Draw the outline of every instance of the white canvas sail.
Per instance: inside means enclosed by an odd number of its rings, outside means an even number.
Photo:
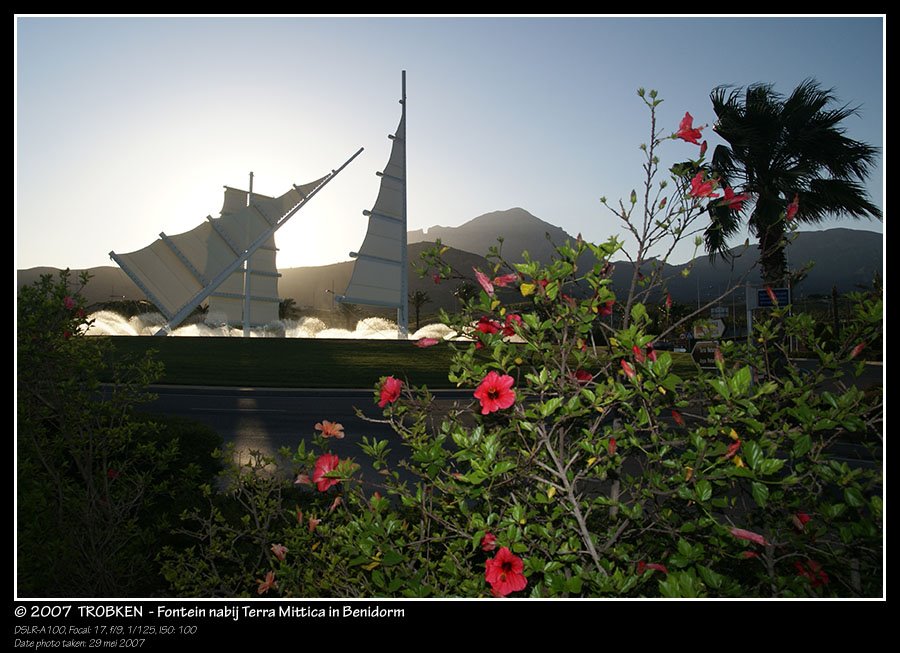
[[[400,337],[406,337],[408,320],[407,276],[408,272],[407,253],[406,166],[406,99],[404,70],[402,77],[402,114],[396,133],[389,137],[393,140],[390,158],[383,172],[379,173],[381,184],[377,198],[371,211],[363,211],[369,218],[367,232],[359,251],[349,253],[356,260],[351,278],[345,293],[337,298],[341,302],[362,304],[397,308],[399,333]]]
[[[158,333],[165,334],[184,320],[198,304],[210,297],[210,309],[224,312],[229,322],[241,322],[247,305],[250,313],[249,323],[265,324],[278,318],[277,266],[274,233],[361,152],[361,148],[336,170],[313,182],[292,188],[280,197],[270,197],[226,187],[220,218],[208,217],[206,222],[185,233],[171,236],[161,233],[160,239],[140,250],[120,255],[110,251],[110,256],[165,315],[169,323]],[[251,278],[249,300],[245,305],[244,264],[249,258]]]

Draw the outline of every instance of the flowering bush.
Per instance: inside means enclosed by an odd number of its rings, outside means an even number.
[[[612,257],[621,251],[620,241],[561,243],[551,263],[505,261],[499,246],[491,249],[492,271],[474,270],[480,289],[447,324],[466,338],[446,345],[455,349],[449,379],[472,395],[449,406],[389,375],[376,386],[375,399],[398,440],[379,440],[351,432],[376,473],[362,478],[349,462],[308,450],[304,443],[288,454],[301,475],[293,489],[265,465],[231,477],[242,497],[258,483],[279,488],[276,502],[256,502],[244,525],[262,524],[227,583],[207,572],[226,541],[198,528],[196,538],[210,542],[204,549],[170,556],[172,575],[184,581],[175,589],[196,594],[280,592],[282,596],[872,596],[881,594],[882,509],[879,461],[882,395],[853,383],[864,367],[854,360],[854,347],[881,337],[881,298],[860,296],[854,322],[843,330],[841,347],[827,349],[812,318],[776,308],[745,343],[722,342],[712,371],[696,370],[652,346],[664,333],[650,331],[649,304],[672,307],[660,266],[651,259],[694,230],[712,201],[740,212],[747,197],[730,190],[721,201],[703,167],[704,141],[698,159],[674,168],[670,180],[658,182],[658,150],[669,137],[697,145],[701,133],[687,113],[677,132],[665,137],[656,129],[657,94],[639,92],[652,116],[641,208],[636,191],[616,208],[602,201],[637,240],[630,285],[616,293],[611,286]],[[457,273],[442,260],[440,243],[426,256],[427,272],[444,279]],[[782,349],[789,338],[802,340],[815,359],[812,365],[791,360]],[[495,287],[515,289],[515,300],[502,302]],[[275,541],[292,553],[283,557],[272,554]],[[400,463],[391,465],[391,448],[400,446]],[[326,451],[330,443],[318,435],[314,446]],[[848,446],[859,460],[846,460]]]

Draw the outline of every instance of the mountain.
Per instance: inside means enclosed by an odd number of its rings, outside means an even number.
[[[561,244],[566,240],[574,240],[574,238],[558,227],[539,219],[525,210],[517,207],[503,211],[496,211],[479,216],[458,227],[446,227],[436,226],[423,230],[416,230],[408,232],[408,243],[439,240],[444,244],[465,251],[486,255],[489,247],[497,244],[497,238],[503,236],[502,253],[511,260],[519,260],[523,251],[528,251],[532,259],[548,263],[554,251],[554,244]]]
[[[416,272],[421,253],[437,238],[450,247],[445,257],[455,269],[471,280],[473,266],[486,271],[491,267],[482,256],[500,235],[504,237],[503,252],[508,259],[518,260],[522,251],[528,251],[532,258],[546,262],[551,259],[554,244],[574,239],[562,229],[537,218],[520,207],[482,215],[458,227],[433,227],[409,232],[410,292],[420,290],[428,293],[431,300],[423,309],[423,314],[433,314],[441,307],[451,311],[458,305],[454,292],[461,282],[457,280],[434,284],[430,278],[420,278]],[[823,231],[799,232],[786,251],[790,267],[797,270],[809,261],[816,262],[808,275],[795,289],[795,297],[830,294],[833,284],[842,293],[870,286],[874,275],[882,273],[883,239],[880,233],[842,228]],[[721,260],[713,262],[704,255],[687,264],[665,266],[666,288],[676,302],[691,303],[712,299],[748,272],[757,259],[758,251],[754,243],[731,263]],[[332,308],[332,299],[326,291],[343,292],[349,282],[354,262],[349,261],[323,266],[280,269],[279,296],[293,298],[297,306],[325,310]],[[92,279],[84,291],[90,305],[115,299],[143,299],[143,294],[120,268],[105,266],[91,269]],[[630,280],[631,264],[620,261],[614,266],[613,283],[621,295]],[[42,274],[56,273],[56,268],[34,268],[17,272],[17,287],[32,283]],[[759,285],[759,272],[751,271],[746,277],[751,285]],[[687,278],[681,273],[689,266],[692,270]],[[731,251],[739,255],[743,247]],[[650,261],[643,271],[649,273]]]

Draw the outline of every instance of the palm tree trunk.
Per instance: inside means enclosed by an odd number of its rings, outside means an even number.
[[[780,218],[769,222],[758,230],[760,256],[761,276],[765,284],[771,287],[781,287],[785,282],[787,271],[787,262],[784,237],[784,223]]]

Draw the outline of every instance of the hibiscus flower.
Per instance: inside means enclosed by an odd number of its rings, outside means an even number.
[[[479,270],[477,268],[473,267],[476,279],[482,288],[489,296],[494,297],[494,288],[491,281],[489,277]]]
[[[341,439],[344,437],[343,426],[339,423],[332,422],[325,420],[315,424],[315,430],[320,431],[324,438],[332,438]]]
[[[485,579],[492,586],[492,592],[497,596],[506,596],[513,592],[523,590],[528,583],[523,573],[524,565],[522,559],[515,555],[506,547],[501,547],[494,558],[488,559],[486,563]]]
[[[691,184],[690,195],[695,198],[706,198],[714,199],[719,197],[718,193],[713,192],[716,181],[713,179],[703,180],[703,172],[698,172],[691,180]]]
[[[686,112],[680,124],[675,136],[687,142],[700,145],[699,140],[701,136],[701,131],[704,127],[693,128],[693,118],[689,112]]]
[[[391,376],[387,376],[384,380],[380,389],[380,396],[379,407],[383,408],[389,403],[393,403],[399,398],[403,382]]]
[[[258,594],[261,595],[267,593],[270,589],[277,588],[277,583],[275,579],[275,571],[269,571],[266,575],[265,580],[258,580],[259,585],[257,591]]]
[[[340,462],[339,456],[333,454],[327,453],[320,456],[316,461],[312,478],[312,482],[316,483],[317,489],[321,492],[325,492],[332,486],[340,483],[340,478],[330,478],[326,476],[329,472],[335,471]]]
[[[270,548],[274,556],[280,561],[284,561],[289,548],[279,543],[277,544],[273,544]]]
[[[743,206],[743,202],[750,200],[750,195],[746,194],[735,194],[733,189],[727,186],[724,190],[724,197],[721,202],[721,205],[738,212],[742,210]]]
[[[415,345],[420,348],[427,348],[439,344],[440,341],[438,339],[426,337],[422,337],[415,342]]]
[[[497,539],[495,535],[489,532],[486,532],[481,541],[481,547],[483,551],[488,552],[496,550],[496,541]]]
[[[515,392],[512,388],[514,381],[513,377],[506,375],[501,375],[492,369],[484,378],[473,394],[481,403],[482,408],[481,413],[485,415],[512,406],[515,401]]]

